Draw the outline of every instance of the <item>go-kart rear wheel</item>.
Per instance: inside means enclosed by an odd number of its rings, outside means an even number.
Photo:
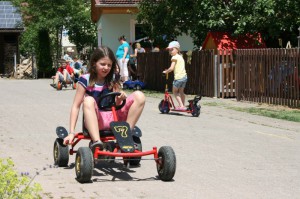
[[[200,115],[200,111],[201,107],[200,105],[193,105],[192,114],[193,117],[198,117]]]
[[[116,145],[114,141],[110,141],[106,143],[105,143],[104,147],[107,151],[112,152],[113,152],[116,147]],[[115,157],[113,156],[107,156],[106,159],[109,163],[113,163],[115,159]]]
[[[165,113],[169,113],[170,109],[169,106],[170,108],[170,103],[168,101],[162,100],[159,104],[159,106],[158,107],[160,112],[164,114]]]
[[[136,150],[138,150],[142,152],[142,145],[141,141],[139,137],[133,136],[134,145]],[[132,157],[131,159],[130,157],[129,164],[133,166],[138,166],[140,164],[141,158],[142,157]]]
[[[93,159],[93,155],[89,147],[80,147],[77,152],[76,154],[75,165],[75,169],[77,180],[81,183],[89,182],[91,179],[93,173],[94,165]]]
[[[68,165],[69,157],[69,147],[64,145],[63,143],[63,139],[57,138],[56,139],[54,143],[53,154],[54,160],[54,164],[60,167],[66,166]]]
[[[158,174],[161,180],[164,181],[168,181],[172,180],[175,174],[176,168],[176,158],[175,153],[172,148],[173,147],[168,146],[164,146],[160,148],[158,153],[159,163],[157,163],[157,168]]]

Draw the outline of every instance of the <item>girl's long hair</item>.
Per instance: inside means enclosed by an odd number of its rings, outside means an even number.
[[[102,47],[95,49],[90,59],[90,64],[88,72],[90,73],[89,86],[94,86],[97,80],[97,74],[96,65],[97,61],[105,57],[108,57],[112,62],[112,67],[108,75],[106,76],[105,81],[104,83],[109,86],[113,86],[113,84],[115,84],[113,77],[117,67],[119,67],[116,59],[113,52],[109,47],[103,46]]]

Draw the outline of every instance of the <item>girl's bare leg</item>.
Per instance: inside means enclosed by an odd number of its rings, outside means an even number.
[[[95,109],[95,101],[93,97],[88,96],[84,98],[83,106],[83,110],[85,122],[85,126],[89,132],[89,134],[94,142],[100,140],[99,129],[98,125],[98,121]]]
[[[127,122],[129,123],[131,129],[133,129],[139,118],[143,110],[145,103],[145,98],[144,94],[140,91],[136,91],[133,93],[134,97],[134,101],[129,110],[127,118]]]
[[[182,103],[183,106],[182,107],[184,106],[185,102],[185,99],[184,88],[179,88],[179,95],[181,99]]]
[[[184,107],[181,97],[179,91],[179,89],[175,87],[173,87],[173,93],[179,105],[179,107]]]
[[[65,68],[63,71],[64,80],[66,83],[67,78],[67,74],[68,72]]]

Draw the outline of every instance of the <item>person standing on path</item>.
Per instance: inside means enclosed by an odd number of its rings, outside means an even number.
[[[128,71],[128,66],[127,66],[129,59],[129,45],[126,41],[126,39],[124,35],[118,38],[118,39],[121,44],[118,48],[116,53],[117,61],[118,59],[118,64],[120,68],[121,81],[125,82],[126,80],[127,82],[129,74]]]
[[[186,85],[187,79],[187,74],[185,68],[185,62],[180,52],[180,46],[179,42],[175,41],[171,41],[173,42],[170,42],[167,48],[168,49],[171,56],[172,56],[171,61],[171,66],[167,69],[162,72],[166,74],[167,74],[173,71],[174,71],[173,92],[174,95],[179,105],[176,109],[179,110],[186,110],[186,107],[184,106],[185,102],[185,98],[184,89]]]

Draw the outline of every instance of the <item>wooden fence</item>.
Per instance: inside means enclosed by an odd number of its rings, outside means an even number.
[[[281,105],[293,107],[299,107],[300,105],[299,95],[300,79],[299,69],[300,65],[300,56],[299,49],[253,49],[249,50],[236,50],[236,79],[237,101],[242,100],[258,102]]]
[[[221,50],[215,53],[211,50],[193,51],[191,58],[191,63],[188,62],[188,58],[185,51],[183,55],[186,62],[186,68],[188,76],[188,82],[185,91],[188,94],[199,94],[209,97],[221,97],[223,98],[236,97],[238,101],[241,100],[283,105],[294,107],[300,107],[299,95],[300,79],[299,69],[300,65],[300,54],[298,49],[252,49],[250,50]],[[138,74],[142,80],[146,83],[148,89],[160,91],[164,90],[165,79],[162,75],[162,71],[170,66],[170,62],[171,56],[166,52],[151,52],[138,54]],[[173,75],[171,75],[168,82],[169,89],[172,87]]]
[[[183,56],[185,60],[186,64],[186,68],[188,76],[188,81],[186,87],[185,92],[189,94],[200,94],[205,96],[214,97],[214,70],[213,72],[214,58],[213,51],[208,50],[206,51],[194,51],[192,54],[191,64],[187,62],[187,57],[186,52],[183,52]],[[162,71],[170,67],[171,61],[171,57],[168,52],[151,52],[147,53],[142,53],[138,54],[137,62],[138,66],[137,72],[139,77],[146,83],[148,89],[160,91],[164,91],[165,79],[162,75]],[[168,86],[171,91],[172,86],[173,75],[169,76]]]

